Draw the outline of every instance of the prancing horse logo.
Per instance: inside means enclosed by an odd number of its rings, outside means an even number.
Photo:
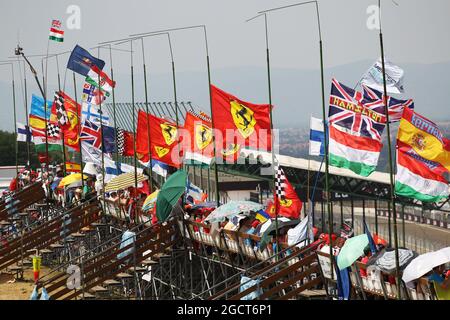
[[[256,124],[256,120],[254,117],[254,112],[249,108],[243,105],[234,100],[230,102],[231,110],[232,117],[235,124],[241,134],[245,139],[249,137],[255,130],[254,128]]]
[[[167,145],[171,145],[175,142],[177,134],[177,128],[174,126],[168,123],[164,123],[160,124],[163,137]]]

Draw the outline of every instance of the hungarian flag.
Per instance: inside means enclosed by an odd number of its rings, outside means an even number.
[[[197,114],[191,111],[190,111],[187,112],[185,121],[184,128],[189,135],[190,136],[183,139],[183,149],[186,162],[191,162],[194,164],[205,164],[209,165],[214,155],[213,137],[212,130],[211,120],[205,113]]]
[[[361,104],[361,93],[357,92],[333,79],[331,88],[329,118],[329,157],[331,166],[348,169],[359,175],[366,177],[375,171],[383,145],[381,139],[386,123],[386,116]]]
[[[57,118],[61,126],[62,131],[64,135],[64,144],[69,147],[79,152],[79,142],[80,122],[81,105],[76,103],[72,98],[63,91],[59,91],[59,92],[55,94],[55,101],[52,107],[51,116],[51,120]],[[65,119],[64,123],[60,122],[63,116]]]
[[[116,83],[109,78],[106,73],[99,69],[96,65],[92,65],[90,70],[86,78],[86,82],[91,85],[95,87],[100,89],[106,96],[109,96],[116,84]]]
[[[294,188],[289,182],[286,177],[282,168],[278,166],[275,170],[275,182],[274,203],[268,207],[268,213],[272,216],[276,216],[277,212],[281,216],[291,219],[298,219],[302,208],[302,202],[299,198]]]
[[[215,129],[221,133],[222,137],[216,137],[217,147],[224,157],[237,157],[241,148],[245,146],[249,148],[258,150],[271,151],[270,105],[266,104],[262,105],[253,104],[242,100],[212,85],[211,86],[213,117]]]
[[[180,167],[180,161],[177,149],[173,149],[178,147],[178,132],[176,124],[171,121],[147,114],[143,111],[139,111],[136,138],[136,147],[138,159],[143,162],[149,162],[149,139],[150,144],[152,159],[160,161],[174,167]],[[150,126],[150,138],[148,136],[148,123]]]
[[[61,22],[58,20],[53,20],[52,23],[50,30],[49,39],[57,42],[63,42],[64,40],[64,31],[60,29],[61,27]]]
[[[400,196],[406,197],[418,200],[422,202],[436,202],[449,197],[449,188],[448,183],[443,174],[446,170],[442,166],[435,162],[427,160],[420,156],[413,149],[398,141],[397,148],[397,169],[395,185],[395,193]]]

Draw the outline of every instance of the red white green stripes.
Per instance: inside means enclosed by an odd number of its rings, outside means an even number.
[[[383,144],[380,142],[370,138],[353,135],[334,125],[330,125],[329,130],[329,158],[331,166],[348,169],[359,175],[366,177],[375,171]]]
[[[58,42],[63,42],[64,40],[64,31],[62,30],[57,29],[52,27],[50,30],[49,39]]]
[[[397,153],[397,170],[395,188],[395,192],[397,195],[415,199],[425,202],[437,202],[449,196],[449,187],[448,183],[444,177],[432,170],[433,167],[436,167],[436,163],[425,160],[419,156],[412,150],[405,152],[399,150]]]
[[[115,82],[110,79],[104,72],[100,70],[97,66],[93,65],[86,78],[86,82],[98,88],[100,88],[102,92],[104,92],[106,96],[109,96],[115,86]]]

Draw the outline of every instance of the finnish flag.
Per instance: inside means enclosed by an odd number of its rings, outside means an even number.
[[[324,131],[323,120],[312,117],[311,116],[310,127],[310,135],[309,154],[312,156],[324,156],[325,154],[325,148]]]

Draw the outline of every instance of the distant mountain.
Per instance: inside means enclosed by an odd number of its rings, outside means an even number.
[[[274,126],[280,128],[307,128],[310,115],[322,116],[320,73],[318,69],[287,69],[273,68],[271,72],[272,76],[272,89],[274,109]],[[446,76],[450,71],[450,62],[435,64],[410,64],[402,65],[406,73],[405,84],[406,92],[404,96],[415,100],[417,111],[432,119],[450,122],[450,107],[447,95],[449,83]],[[213,69],[211,74],[213,83],[225,90],[230,92],[246,100],[258,103],[268,103],[267,84],[267,76],[265,67],[235,67],[223,69]],[[177,92],[179,101],[191,101],[209,113],[209,101],[206,70],[199,72],[180,72],[176,74],[177,80]],[[328,109],[328,98],[330,89],[331,77],[335,77],[342,82],[350,86],[354,86],[373,61],[360,61],[350,64],[325,69],[326,98],[326,109]],[[149,93],[151,101],[168,101],[173,100],[173,90],[171,74],[152,74],[150,65],[149,74]],[[10,84],[0,81],[0,101],[3,115],[0,119],[0,129],[12,130],[13,126],[12,115],[12,102]],[[117,83],[116,100],[122,102],[131,101],[131,86],[130,75],[117,73],[115,79]],[[143,79],[140,66],[136,66],[135,89],[135,101],[144,101]],[[18,119],[24,122],[24,110],[20,82],[16,79],[16,87],[18,111]],[[37,90],[33,79],[29,76],[29,97],[32,90]],[[50,83],[49,88],[50,93],[57,87]],[[68,93],[72,94],[72,83],[67,88]],[[79,92],[82,84],[80,78],[78,85]]]

